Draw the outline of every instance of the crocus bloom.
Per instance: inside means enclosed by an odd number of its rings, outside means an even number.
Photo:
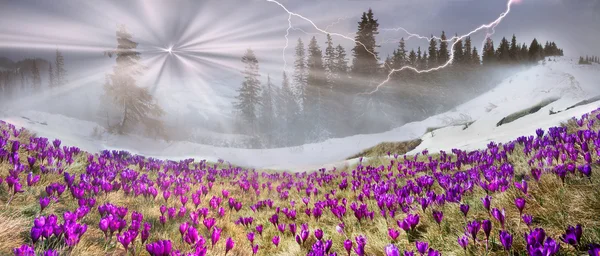
[[[433,217],[436,222],[436,223],[440,224],[443,218],[443,212],[435,210],[433,210],[432,215],[433,213]]]
[[[314,232],[314,234],[317,239],[317,240],[321,240],[323,236],[323,231],[320,229],[316,229]]]
[[[218,241],[220,237],[221,231],[222,230],[217,227],[216,227],[212,230],[211,239],[212,244],[213,248],[214,246]]]
[[[235,244],[235,243],[231,237],[228,237],[226,241],[225,249],[226,251],[225,255],[227,255],[227,254],[230,250],[234,248]]]
[[[600,245],[595,243],[591,243],[593,244],[590,244],[588,252],[590,256],[600,256]]]
[[[461,212],[463,213],[466,218],[467,216],[467,214],[469,210],[470,206],[467,204],[461,204],[460,207]]]
[[[497,208],[494,208],[492,211],[492,216],[493,216],[501,223],[502,229],[504,229],[505,219],[505,212],[504,207],[501,211]]]
[[[491,201],[491,196],[488,195],[482,198],[481,199],[482,203],[484,207],[488,212],[490,211]]]
[[[512,235],[511,235],[506,231],[502,230],[501,232],[500,230],[500,240],[505,250],[508,251],[510,250],[512,245],[513,239]]]
[[[251,232],[247,234],[247,239],[252,243],[250,244],[254,244],[255,234],[254,232]]]
[[[580,241],[582,234],[582,228],[580,224],[577,224],[576,227],[569,226],[565,233],[561,236],[561,240],[564,242],[574,246],[578,245]]]
[[[531,226],[533,217],[530,215],[524,214],[522,217],[522,219],[527,226]]]
[[[395,241],[398,237],[400,233],[396,230],[392,228],[389,228],[388,230],[388,234],[392,239],[393,240]]]
[[[170,240],[159,240],[159,241],[152,243],[146,245],[146,249],[150,255],[155,256],[167,256],[171,255],[172,245]]]
[[[524,198],[520,198],[520,197],[515,199],[515,205],[519,211],[521,215],[523,212],[523,210],[525,206],[526,202]]]
[[[426,242],[416,241],[415,245],[416,247],[418,252],[422,255],[426,253],[428,248],[428,243]]]
[[[481,222],[482,223],[482,227],[486,236],[486,240],[488,240],[489,242],[490,233],[492,229],[492,223],[491,221],[486,219]]]
[[[272,239],[273,244],[277,247],[278,247],[280,241],[280,237],[278,236],[274,236]]]
[[[458,242],[461,247],[466,250],[466,249],[468,245],[468,241],[469,241],[468,237],[463,235],[464,236],[462,236],[458,238]]]
[[[386,256],[400,256],[400,252],[398,248],[394,245],[393,244],[389,244],[389,245],[385,247],[385,250]]]
[[[353,248],[353,243],[350,239],[346,239],[344,242],[344,247],[346,250],[349,256],[351,254],[352,246]]]

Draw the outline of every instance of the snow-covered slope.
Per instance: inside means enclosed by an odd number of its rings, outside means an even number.
[[[324,167],[332,168],[356,162],[356,160],[344,161],[345,158],[382,142],[407,140],[422,137],[423,143],[413,152],[418,152],[426,148],[431,151],[446,150],[457,147],[467,149],[482,148],[491,140],[500,142],[513,139],[522,135],[534,134],[536,128],[548,128],[570,118],[590,111],[600,106],[600,102],[592,103],[553,115],[549,115],[549,109],[562,110],[580,101],[600,94],[600,65],[579,65],[569,58],[557,58],[557,62],[551,62],[533,67],[508,78],[492,90],[445,113],[431,117],[419,122],[412,122],[384,133],[364,135],[358,135],[295,147],[270,149],[242,149],[217,147],[186,142],[171,142],[155,141],[135,136],[118,136],[106,134],[101,128],[96,128],[96,135],[101,134],[100,138],[93,136],[96,124],[53,114],[31,111],[7,115],[1,119],[34,131],[40,136],[62,139],[67,144],[75,145],[92,152],[104,149],[125,149],[138,154],[168,159],[182,159],[190,157],[215,161],[221,158],[232,163],[249,167],[279,169],[291,169],[295,171],[309,170]],[[530,107],[541,101],[553,97],[561,98],[537,112],[496,128],[496,123],[504,117],[519,110]],[[424,134],[427,128],[445,126],[464,121],[476,121],[465,131],[460,125],[439,129],[431,133]]]

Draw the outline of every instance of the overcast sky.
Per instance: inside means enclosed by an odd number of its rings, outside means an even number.
[[[159,73],[164,74],[159,82],[149,82],[151,86],[177,86],[202,92],[211,91],[228,101],[241,82],[238,69],[242,68],[240,57],[249,46],[256,51],[264,75],[270,74],[278,85],[283,69],[283,50],[289,15],[278,5],[264,0],[112,0],[108,1],[22,0],[0,0],[0,55],[16,60],[38,56],[50,59],[56,47],[63,51],[72,76],[77,76],[82,68],[103,76],[115,61],[102,55],[102,51],[115,46],[116,24],[125,23],[145,52],[143,56],[153,75],[147,81],[155,81]],[[288,9],[314,21],[319,28],[353,37],[361,13],[371,7],[382,28],[402,27],[412,32],[427,36],[433,34],[437,36],[444,30],[449,34],[468,32],[482,24],[495,20],[506,8],[507,0],[280,0]],[[600,56],[600,0],[520,0],[497,28],[493,37],[496,43],[504,36],[510,37],[515,32],[519,41],[530,43],[535,36],[541,41],[552,40],[565,50],[566,55],[576,57],[587,54]],[[397,39],[408,36],[400,32],[381,32],[378,39],[382,46],[378,51],[383,59],[397,46]],[[291,29],[289,47],[285,54],[289,63],[293,61],[293,49],[299,36],[306,41],[313,36]],[[325,37],[300,18],[292,18],[292,25],[308,33],[315,33],[323,50]],[[334,36],[334,43],[344,45],[349,53],[354,42]],[[182,51],[176,56],[155,52],[159,48],[169,48]],[[425,41],[413,39],[407,42],[409,48],[427,45]],[[475,45],[479,48],[486,31],[473,35]]]

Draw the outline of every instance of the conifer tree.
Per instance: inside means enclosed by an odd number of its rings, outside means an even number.
[[[398,49],[394,52],[393,59],[392,58],[393,68],[395,69],[399,69],[404,66],[406,65],[407,59],[407,51],[406,51],[404,38],[401,38]]]
[[[145,88],[141,88],[137,86],[136,78],[140,76],[146,68],[139,62],[141,58],[140,53],[136,50],[138,43],[132,41],[132,35],[129,33],[124,25],[120,25],[116,33],[117,40],[118,44],[115,50],[104,52],[110,57],[116,54],[116,64],[113,68],[113,73],[108,75],[106,83],[104,86],[105,93],[119,109],[121,114],[120,121],[116,128],[119,134],[123,134],[130,130],[135,125],[140,123],[146,126],[146,131],[151,131],[156,134],[163,130],[162,122],[157,119],[165,113],[159,106],[150,92]],[[65,73],[59,72],[61,65],[57,65],[57,76]],[[57,61],[57,64],[62,62]]]
[[[482,61],[483,65],[489,65],[495,63],[497,58],[496,57],[495,51],[494,44],[492,39],[488,37],[486,40],[482,54]]]
[[[55,82],[57,86],[64,86],[67,82],[67,75],[66,70],[64,66],[64,58],[61,52],[57,49],[56,52],[55,64],[56,68],[55,72],[56,72],[55,78]]]
[[[496,52],[496,55],[499,63],[508,63],[510,60],[510,46],[508,40],[504,37],[503,37],[500,43]]]
[[[242,62],[245,66],[245,70],[241,72],[244,76],[244,80],[241,87],[238,90],[237,102],[234,106],[244,121],[247,128],[251,135],[257,135],[258,129],[258,106],[260,105],[261,85],[259,78],[260,77],[259,70],[259,63],[253,49],[248,49],[242,58]]]
[[[448,61],[449,57],[449,52],[447,38],[444,31],[442,31],[442,34],[440,38],[440,46],[437,58],[438,58],[438,64],[441,65],[445,64]]]
[[[353,57],[352,70],[353,76],[361,82],[368,81],[374,78],[374,76],[379,72],[378,53],[375,49],[379,47],[376,43],[375,37],[379,34],[378,29],[379,25],[377,20],[374,18],[374,14],[370,8],[367,13],[363,12],[358,28],[355,39],[356,43],[353,49]]]
[[[417,68],[417,55],[414,50],[411,50],[409,54],[409,65],[412,67]]]
[[[519,57],[519,51],[520,49],[517,43],[516,35],[514,33],[513,35],[510,46],[509,53],[509,57],[512,62],[515,63],[518,61]]]
[[[432,67],[434,66],[438,63],[438,59],[437,55],[438,51],[437,46],[437,41],[433,38],[433,34],[431,37],[431,38],[428,51],[429,49],[428,65]]]
[[[539,43],[538,43],[537,39],[534,38],[529,48],[528,58],[530,62],[535,62],[539,61],[542,57],[542,50]]]
[[[319,136],[315,133],[325,129],[323,114],[320,110],[323,109],[323,96],[325,92],[325,70],[323,65],[322,52],[319,47],[315,36],[310,41],[308,48],[308,53],[307,68],[308,68],[306,97],[304,100],[305,104],[304,109],[304,117],[306,122],[309,120],[315,120],[314,125],[309,126],[313,128],[309,139],[315,140]]]
[[[522,62],[528,61],[529,59],[529,55],[528,57],[529,50],[526,44],[524,43],[523,43],[520,50],[519,56],[519,60]]]
[[[476,66],[482,65],[481,64],[481,59],[478,52],[476,47],[473,47],[473,50],[471,55],[472,63]]]
[[[458,39],[458,41],[455,40],[453,49],[453,56],[454,54],[453,64],[461,64],[464,62],[464,58],[463,45],[462,39]],[[456,37],[458,37],[457,34]]]
[[[49,67],[49,84],[48,84],[50,88],[52,88],[56,86],[55,78],[55,74],[52,67],[52,65],[50,62]]]
[[[294,74],[293,80],[295,89],[294,91],[298,98],[298,102],[302,108],[305,106],[304,100],[306,99],[306,92],[307,72],[306,55],[304,45],[300,37],[297,44],[295,51]]]
[[[275,120],[273,105],[273,86],[271,81],[270,76],[267,76],[267,82],[263,89],[262,87],[259,103],[260,103],[260,125],[262,136],[264,139],[266,145],[272,145],[273,141],[274,122]]]
[[[324,60],[324,64],[326,75],[327,89],[332,89],[334,80],[335,80],[335,59],[336,57],[335,48],[333,44],[332,39],[330,34],[327,34],[327,39]]]
[[[472,62],[472,45],[470,36],[465,38],[464,48],[463,55],[464,53],[463,59],[463,63],[469,64],[469,66]]]
[[[41,81],[39,68],[38,68],[36,63],[36,59],[33,59],[32,64],[32,87],[34,91],[39,91],[41,87]]]

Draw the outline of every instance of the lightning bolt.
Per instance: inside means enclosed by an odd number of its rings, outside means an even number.
[[[275,3],[288,13],[288,23],[289,25],[285,35],[286,43],[283,50],[284,68],[285,70],[287,66],[285,59],[285,52],[289,44],[289,30],[292,29],[291,17],[297,17],[308,22],[318,31],[325,34],[329,34],[333,36],[341,37],[363,46],[365,50],[375,58],[378,59],[376,54],[368,50],[367,46],[360,42],[347,36],[337,33],[332,33],[320,28],[311,20],[301,15],[288,10],[284,5],[275,0],[265,0],[268,2]],[[495,32],[495,27],[500,24],[503,19],[510,13],[512,4],[520,2],[522,0],[508,0],[505,11],[496,19],[488,24],[484,24],[465,34],[460,36],[454,36],[445,40],[445,42],[454,41],[449,49],[453,49],[460,39],[461,40],[478,32],[484,29],[489,30],[484,41]],[[446,68],[454,61],[454,51],[452,50],[447,62],[439,66],[432,68],[420,70],[411,66],[404,66],[398,69],[393,69],[388,73],[387,78],[376,86],[372,91],[368,92],[359,93],[359,95],[369,95],[376,92],[384,85],[389,82],[393,74],[405,70],[411,70],[417,73],[428,73]],[[401,27],[396,28],[380,29],[383,31],[402,31],[408,34],[410,38],[414,37],[419,39],[428,40],[434,39],[441,40],[441,39],[435,36],[431,38],[412,33]],[[488,33],[491,29],[492,33]]]

